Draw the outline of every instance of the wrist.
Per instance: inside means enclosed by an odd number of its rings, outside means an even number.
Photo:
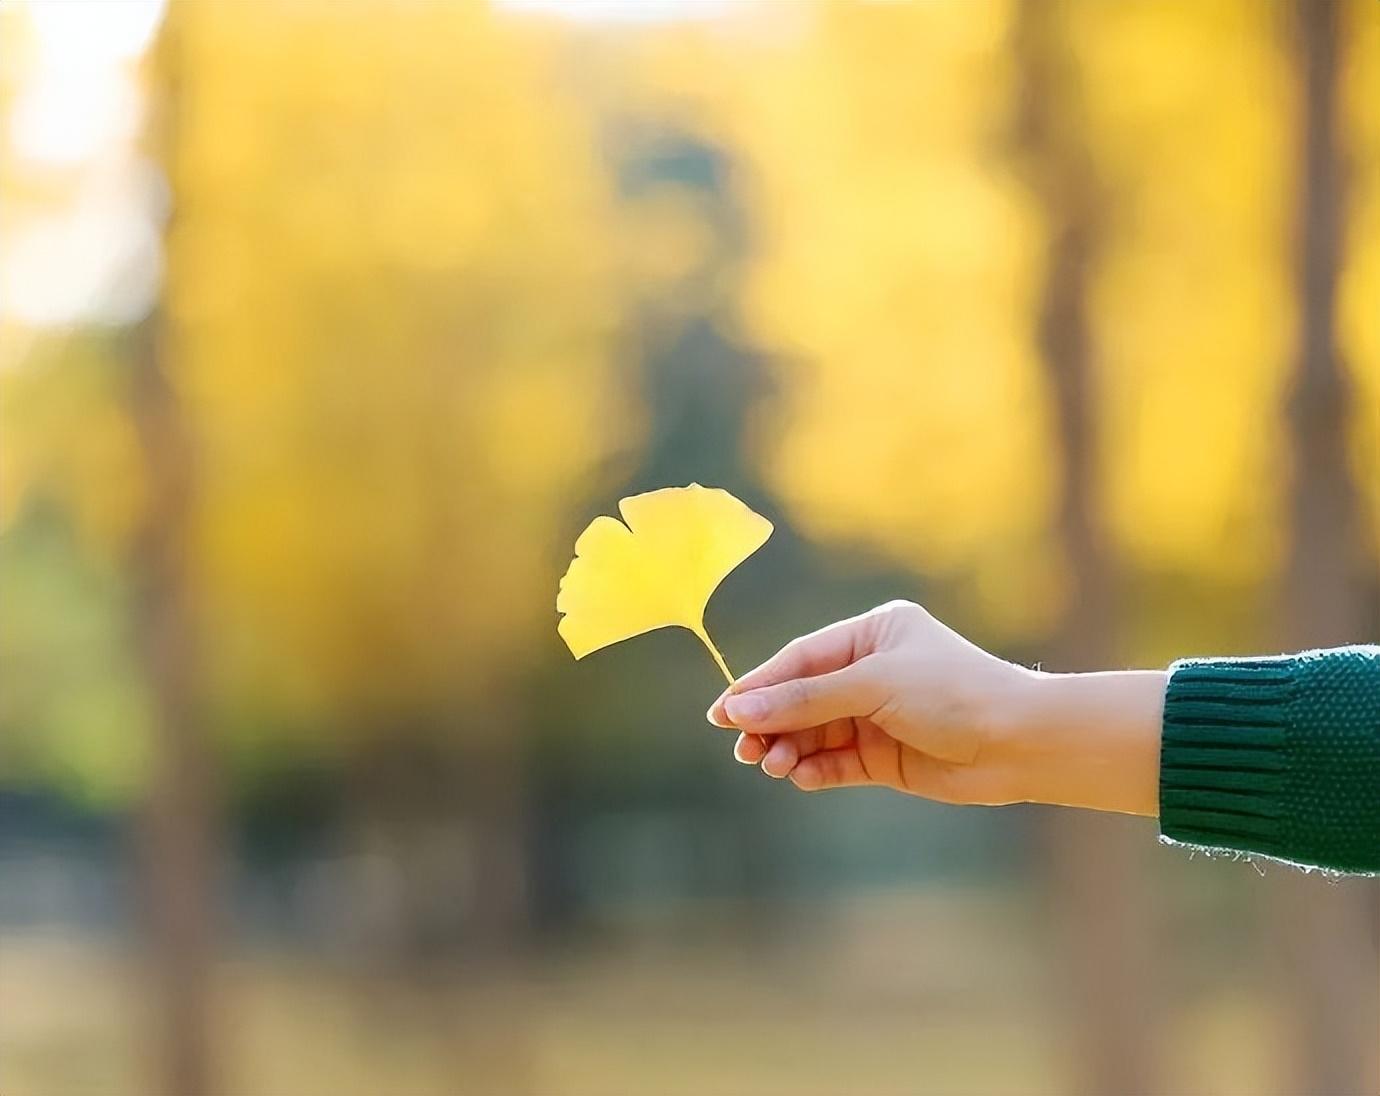
[[[1003,706],[1005,731],[1000,738],[1008,755],[1016,797],[1027,801],[1152,816],[1158,813],[1158,769],[1166,674],[1161,671],[1138,671],[1062,674],[1023,670]]]

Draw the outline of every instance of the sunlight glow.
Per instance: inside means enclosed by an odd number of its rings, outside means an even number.
[[[22,79],[8,121],[7,163],[2,177],[7,208],[0,224],[4,245],[0,260],[0,315],[35,327],[85,322],[128,323],[148,309],[156,292],[159,267],[157,224],[161,186],[150,166],[135,153],[143,108],[137,65],[155,35],[164,7],[162,0],[69,0],[61,3],[25,3],[19,10],[30,31],[29,52],[16,67]]]

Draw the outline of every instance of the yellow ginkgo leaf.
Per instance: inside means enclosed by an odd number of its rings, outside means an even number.
[[[618,507],[624,521],[606,516],[596,517],[577,540],[574,558],[560,584],[556,607],[563,615],[557,629],[577,659],[603,647],[661,627],[682,626],[700,637],[730,683],[734,677],[704,628],[703,615],[710,596],[728,574],[769,539],[773,525],[725,490],[692,484],[681,488],[667,488],[621,499]]]

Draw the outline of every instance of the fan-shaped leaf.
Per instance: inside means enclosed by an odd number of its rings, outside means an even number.
[[[556,607],[563,615],[557,629],[577,659],[603,647],[661,627],[682,626],[699,635],[730,682],[732,675],[704,629],[703,615],[710,596],[726,576],[771,536],[772,524],[726,491],[692,484],[682,488],[667,488],[622,499],[618,507],[624,521],[606,516],[595,518],[577,540],[574,558],[560,584]]]

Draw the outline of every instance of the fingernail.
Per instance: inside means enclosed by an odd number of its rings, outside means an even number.
[[[718,728],[725,729],[731,729],[730,725],[724,715],[720,714],[721,700],[718,700],[707,710],[706,715],[707,721],[712,725]]]
[[[751,694],[729,696],[724,705],[725,712],[735,724],[745,721],[751,722],[762,719],[767,713],[767,703],[765,699],[759,696]]]

